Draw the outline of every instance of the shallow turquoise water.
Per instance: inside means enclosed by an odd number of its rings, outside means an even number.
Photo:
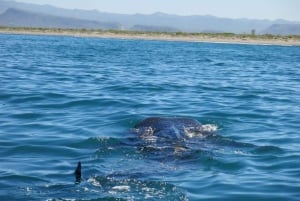
[[[0,35],[0,160],[0,200],[273,200],[300,200],[300,47],[267,46],[127,40],[44,36],[14,35]],[[150,116],[175,116],[192,117],[205,124],[212,124],[218,127],[217,136],[209,140],[196,140],[189,144],[186,151],[177,153],[168,150],[164,151],[143,149],[138,143],[139,139],[132,136],[131,128],[139,121]],[[82,162],[84,180],[76,186],[73,173],[78,161]]]

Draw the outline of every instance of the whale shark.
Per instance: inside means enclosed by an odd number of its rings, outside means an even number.
[[[136,149],[136,154],[141,154],[143,158],[150,160],[155,160],[162,163],[169,162],[178,162],[183,165],[186,160],[190,166],[190,161],[197,161],[203,157],[213,161],[225,155],[227,159],[230,155],[234,158],[237,156],[242,156],[246,154],[262,154],[270,152],[281,152],[280,148],[272,146],[257,146],[251,143],[239,142],[216,134],[217,126],[210,124],[202,124],[196,119],[185,117],[150,117],[136,123],[127,137],[123,138],[116,144],[110,146],[109,150],[114,150],[114,148],[127,147]],[[82,165],[79,161],[74,172],[76,185],[85,179],[82,179]]]
[[[216,127],[209,125],[204,125],[195,119],[191,118],[183,117],[149,117],[137,123],[132,130],[132,133],[136,136],[133,141],[138,143],[128,144],[126,145],[137,145],[143,150],[149,150],[149,149],[161,152],[162,157],[167,157],[171,153],[180,152],[186,150],[185,142],[190,140],[196,137],[201,139],[206,138],[214,134],[214,131],[216,131]],[[82,179],[81,168],[81,162],[78,162],[77,166],[74,172],[75,178],[76,179],[75,183],[80,183]]]
[[[134,132],[138,134],[140,137],[145,139],[150,138],[158,139],[183,140],[189,138],[196,137],[194,136],[201,137],[206,137],[212,135],[217,128],[210,125],[203,125],[197,120],[192,118],[178,117],[149,117],[140,122],[136,124],[134,128]]]

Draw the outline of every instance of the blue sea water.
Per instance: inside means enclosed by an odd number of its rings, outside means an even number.
[[[300,47],[155,41],[23,35],[1,34],[0,40],[0,200],[185,200],[300,200]],[[218,126],[214,139],[201,139],[189,144],[183,152],[151,150],[144,149],[138,145],[139,138],[132,138],[132,129],[136,123],[149,116],[192,117],[205,124]],[[83,181],[76,185],[73,173],[78,161],[82,162]]]

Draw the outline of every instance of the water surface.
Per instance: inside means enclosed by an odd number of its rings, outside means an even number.
[[[0,35],[0,156],[1,160],[0,173],[0,200],[232,200],[298,200],[300,195],[300,134],[300,47],[221,44],[133,40],[83,38],[55,36],[11,35]],[[164,151],[143,149],[132,137],[131,129],[139,121],[150,116],[177,116],[194,118],[203,123],[218,126],[217,137],[210,140],[197,140],[188,144],[188,150],[184,152]],[[73,173],[78,161],[82,162],[84,180],[76,186]]]

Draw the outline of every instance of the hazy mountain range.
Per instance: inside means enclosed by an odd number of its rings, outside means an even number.
[[[132,15],[126,14],[118,14],[101,12],[96,10],[64,9],[46,5],[39,5],[0,0],[0,26],[42,27],[73,28],[100,29],[132,30],[145,31],[156,31],[175,32],[179,31],[186,32],[211,32],[216,33],[220,32],[233,33],[251,33],[252,29],[258,34],[300,35],[300,22],[296,22],[284,20],[275,20],[235,19],[223,18],[205,15],[199,15],[185,16],[173,15],[162,13],[156,13],[148,15],[144,14],[136,14]]]

